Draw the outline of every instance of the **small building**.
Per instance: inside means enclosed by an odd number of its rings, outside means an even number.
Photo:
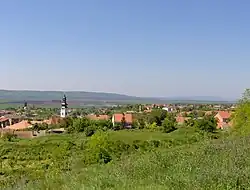
[[[0,117],[0,128],[4,128],[10,125],[10,123],[9,118],[4,117]]]
[[[219,111],[215,116],[215,117],[217,120],[217,128],[223,129],[228,127],[231,126],[230,120],[231,114],[230,112],[226,111]]]
[[[65,131],[65,129],[63,128],[60,128],[56,129],[52,129],[48,130],[48,133],[57,133],[58,134],[66,132]]]
[[[171,107],[163,107],[162,109],[168,112],[172,112],[173,110],[173,108]]]
[[[120,123],[124,120],[125,124],[126,129],[127,128],[131,128],[132,126],[133,118],[132,114],[128,113],[124,114],[125,113],[121,114],[120,113],[118,114],[113,114],[112,119],[113,126],[115,126],[115,124]]]

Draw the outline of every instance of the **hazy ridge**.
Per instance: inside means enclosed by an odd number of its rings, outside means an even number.
[[[43,101],[56,102],[60,101],[64,93],[67,95],[69,101],[77,103],[92,102],[132,102],[130,103],[137,102],[159,103],[178,102],[228,102],[222,98],[218,97],[205,96],[185,97],[147,97],[139,97],[120,94],[115,93],[97,92],[75,91],[41,91],[19,90],[0,90],[0,98],[1,102],[21,102],[25,101],[38,102]]]

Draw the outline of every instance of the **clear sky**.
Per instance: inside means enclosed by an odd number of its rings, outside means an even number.
[[[129,0],[1,0],[0,5],[0,62],[1,78],[0,89],[66,90],[74,90],[112,92],[141,96],[159,96],[163,97],[182,96],[218,96],[226,98],[237,98],[250,84],[250,0]]]

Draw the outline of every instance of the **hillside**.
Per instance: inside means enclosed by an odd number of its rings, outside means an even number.
[[[93,154],[90,158],[82,148],[84,141],[83,136],[56,136],[48,138],[43,138],[30,141],[24,141],[0,144],[3,164],[3,169],[1,178],[3,187],[16,184],[19,189],[73,189],[161,189],[188,189],[192,190],[211,189],[246,189],[250,186],[249,181],[250,175],[248,171],[250,164],[249,156],[250,137],[243,137],[231,139],[203,141],[195,143],[194,137],[198,135],[191,137],[190,133],[185,137],[179,133],[167,135],[158,133],[157,135],[152,132],[152,137],[166,139],[160,143],[165,143],[168,138],[173,144],[168,148],[160,148],[144,151],[146,143],[142,143],[141,150],[132,152],[128,155],[107,164],[100,164],[88,165],[83,161],[89,158],[93,159],[97,149],[94,149]],[[140,136],[136,135],[138,140],[145,139],[140,142],[146,142],[145,135],[141,131]],[[112,140],[116,135],[123,136],[126,131],[112,133]],[[132,144],[113,149],[119,151],[127,146],[134,147],[135,140]],[[121,141],[113,140],[116,142],[112,146],[119,144],[122,145]],[[125,136],[119,140],[126,141]],[[148,139],[151,139],[147,132]]]

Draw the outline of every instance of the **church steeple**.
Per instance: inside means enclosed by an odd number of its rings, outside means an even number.
[[[67,116],[67,111],[68,105],[66,96],[64,93],[64,95],[61,102],[61,117],[64,118]]]
[[[25,100],[23,109],[26,110],[27,108],[27,102]]]

